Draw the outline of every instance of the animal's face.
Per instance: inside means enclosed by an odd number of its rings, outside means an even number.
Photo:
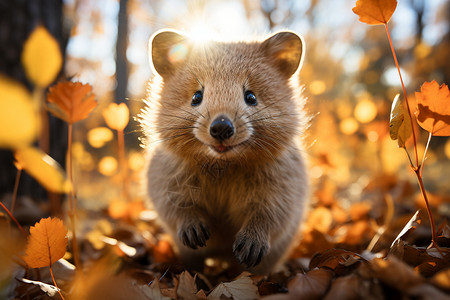
[[[300,119],[298,97],[288,81],[301,64],[303,44],[298,36],[290,32],[281,32],[262,42],[240,43],[222,43],[212,42],[200,45],[191,44],[186,37],[170,31],[163,31],[153,37],[152,44],[152,61],[155,69],[163,79],[163,85],[159,94],[156,126],[160,141],[166,142],[170,149],[183,156],[202,159],[206,157],[225,160],[272,159],[288,144],[297,132]]]

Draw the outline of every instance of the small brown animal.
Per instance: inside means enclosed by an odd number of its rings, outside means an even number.
[[[304,42],[298,35],[289,31],[279,32],[263,41],[241,42],[212,42],[198,44],[184,35],[174,31],[166,30],[155,33],[150,42],[152,65],[157,74],[149,84],[148,105],[140,116],[142,126],[147,137],[148,168],[146,172],[147,192],[166,230],[173,236],[182,261],[188,269],[201,271],[205,258],[212,257],[222,259],[239,268],[262,274],[270,272],[286,255],[302,221],[308,196],[308,182],[302,148],[298,141],[308,120],[303,111],[304,99],[299,88],[297,71],[301,66],[304,54]]]

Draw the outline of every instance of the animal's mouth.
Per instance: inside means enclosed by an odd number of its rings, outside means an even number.
[[[229,151],[235,147],[233,146],[228,146],[221,144],[217,145],[211,145],[210,147],[215,151],[218,153],[225,153]]]
[[[239,144],[231,145],[226,145],[222,144],[210,145],[210,148],[216,152],[220,154],[223,154],[230,151],[231,150],[238,147],[244,143],[237,143]]]

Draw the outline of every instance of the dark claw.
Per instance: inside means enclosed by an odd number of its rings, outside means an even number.
[[[269,245],[265,242],[245,237],[242,235],[238,236],[233,246],[233,251],[235,255],[239,262],[239,263],[244,264],[249,268],[253,267],[259,264],[264,256],[266,255],[269,249]]]
[[[181,241],[184,245],[193,249],[197,249],[198,247],[202,247],[206,246],[206,242],[209,238],[210,234],[208,229],[206,225],[201,223],[197,224],[191,224],[179,230],[178,235]]]

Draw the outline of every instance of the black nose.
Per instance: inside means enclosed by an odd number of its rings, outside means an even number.
[[[234,127],[232,123],[227,117],[223,116],[219,116],[211,123],[210,130],[210,135],[214,138],[220,140],[226,140],[230,138],[234,133]]]

